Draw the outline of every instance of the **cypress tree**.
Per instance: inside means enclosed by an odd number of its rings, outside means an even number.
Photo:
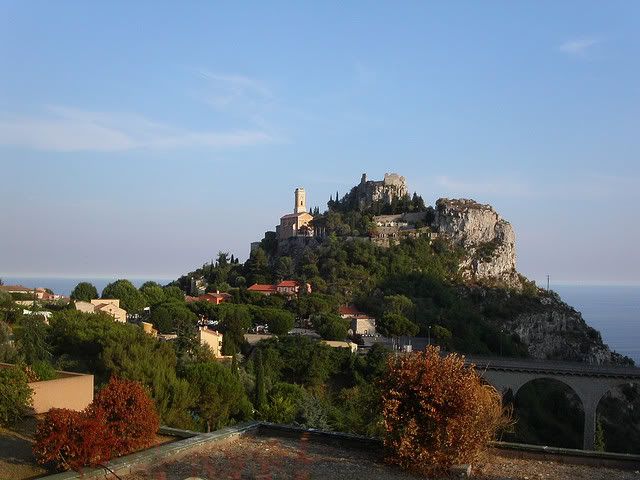
[[[264,369],[261,350],[257,349],[256,353],[255,364],[256,376],[255,399],[255,408],[258,412],[260,414],[263,408],[266,404],[266,395],[264,373]]]

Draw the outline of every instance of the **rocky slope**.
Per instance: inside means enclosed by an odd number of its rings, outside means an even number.
[[[505,220],[489,205],[484,205],[468,199],[451,199],[441,198],[436,203],[434,227],[437,233],[463,248],[467,255],[461,266],[464,278],[475,280],[497,280],[508,286],[516,287],[521,283],[516,268],[515,235],[511,224]]]
[[[529,356],[539,359],[548,359],[572,361],[578,361],[593,364],[632,364],[631,360],[611,350],[603,342],[599,332],[586,324],[580,313],[565,303],[553,292],[545,292],[535,301],[533,305],[505,322],[507,330],[518,335],[521,340],[527,344]]]

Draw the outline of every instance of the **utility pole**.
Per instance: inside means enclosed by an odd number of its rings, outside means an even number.
[[[504,356],[503,355],[502,338],[504,331],[504,327],[500,329],[500,335],[499,339],[500,347],[500,357]]]

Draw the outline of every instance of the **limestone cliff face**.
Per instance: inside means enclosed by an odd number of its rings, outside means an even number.
[[[524,312],[520,313],[505,323],[506,331],[517,334],[523,342],[527,344],[529,353],[534,358],[584,362],[592,364],[626,364],[631,363],[629,359],[611,350],[603,343],[599,332],[586,324],[580,313],[560,300],[555,294],[545,292],[536,301],[537,305],[533,305]]]
[[[461,266],[462,273],[466,278],[478,280],[497,280],[509,285],[516,286],[519,282],[516,267],[515,234],[510,223],[505,220],[489,205],[484,205],[468,199],[443,199],[436,202],[434,227],[440,236],[447,238],[455,244],[463,247],[467,255]]]

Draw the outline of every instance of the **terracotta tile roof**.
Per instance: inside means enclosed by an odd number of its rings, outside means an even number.
[[[353,306],[344,305],[339,307],[338,311],[340,315],[348,315],[355,316],[362,315],[363,313]]]
[[[8,285],[6,286],[0,286],[0,290],[8,292],[19,292],[32,293],[33,289],[28,288],[21,285]]]
[[[293,213],[287,214],[282,216],[281,219],[294,218],[296,218],[308,212],[302,212],[298,213]]]
[[[263,284],[254,284],[248,288],[249,291],[264,292],[272,292],[276,293],[277,289],[275,285]]]
[[[296,281],[292,280],[284,280],[279,283],[278,283],[276,287],[296,287],[300,284]]]

